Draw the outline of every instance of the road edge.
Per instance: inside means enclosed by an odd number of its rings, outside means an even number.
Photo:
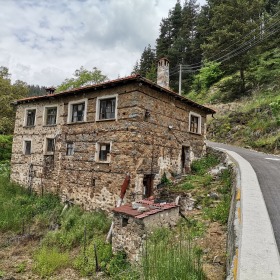
[[[214,148],[227,154],[230,159],[237,167],[236,182],[236,195],[235,200],[236,204],[234,208],[235,216],[234,227],[236,238],[236,253],[232,263],[232,272],[227,279],[248,280],[280,280],[280,261],[279,254],[272,226],[256,174],[253,168],[249,162],[235,152],[220,148]]]

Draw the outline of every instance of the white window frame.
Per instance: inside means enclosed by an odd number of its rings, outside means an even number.
[[[47,155],[53,155],[55,150],[55,137],[51,136],[46,136],[44,146],[44,154]],[[53,139],[54,141],[54,151],[48,151],[47,149],[48,143],[48,139]]]
[[[189,132],[192,133],[197,134],[201,134],[202,130],[202,116],[199,114],[191,111],[189,114]],[[198,131],[197,133],[192,131],[191,130],[191,116],[199,117],[198,118]]]
[[[96,145],[95,160],[96,162],[101,163],[110,163],[111,161],[111,156],[112,146],[112,142],[104,141],[99,141],[101,142],[97,142]],[[102,144],[109,144],[110,146],[110,150],[109,155],[106,161],[100,160],[99,156],[100,150],[100,145]]]
[[[115,95],[109,95],[105,96],[97,97],[96,104],[96,121],[108,121],[117,120],[118,110],[117,112],[118,104],[118,94],[113,94]],[[116,99],[115,106],[115,116],[114,118],[104,119],[99,119],[100,113],[100,101],[103,100],[109,99],[113,99],[114,98]]]
[[[52,104],[54,105],[50,105],[44,106],[43,122],[43,124],[46,126],[53,126],[57,125],[58,121],[58,104]],[[54,124],[47,124],[47,110],[52,108],[56,108],[57,109],[56,116],[56,123]]]
[[[32,140],[30,139],[23,139],[23,155],[28,156],[30,156],[32,153]],[[30,154],[26,154],[26,142],[29,141],[30,141]]]
[[[36,126],[36,122],[37,108],[35,107],[31,107],[29,108],[25,108],[24,117],[24,127],[32,127]],[[30,110],[35,110],[35,114],[34,125],[30,126],[27,125],[27,112]]]
[[[75,150],[75,143],[71,141],[67,141],[66,144],[66,151],[65,155],[68,157],[70,157],[74,156]],[[70,142],[73,146],[73,154],[69,155],[67,153],[68,149],[67,148],[68,144],[70,144]]]
[[[68,110],[67,123],[69,124],[74,123],[72,124],[77,123],[86,122],[87,120],[87,109],[88,99],[84,98],[86,99],[83,99],[72,101],[68,103]],[[77,104],[81,104],[79,103],[83,103],[85,104],[84,113],[84,117],[83,121],[72,122],[73,105]]]

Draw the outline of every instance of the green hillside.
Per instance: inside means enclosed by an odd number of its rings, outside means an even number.
[[[279,154],[280,138],[280,48],[275,48],[256,57],[246,72],[247,77],[246,84],[247,94],[241,96],[237,94],[239,90],[235,89],[235,80],[237,79],[235,74],[223,77],[206,90],[192,91],[187,97],[202,103],[207,104],[218,111],[214,119],[210,120],[208,127],[208,139],[214,141],[233,144],[252,148],[257,150]]]

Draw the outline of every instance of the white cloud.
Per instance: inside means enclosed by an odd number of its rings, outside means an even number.
[[[9,68],[13,80],[20,79],[30,84],[51,85],[56,85],[62,82],[66,77],[70,77],[74,71],[82,65],[89,69],[95,66],[112,79],[122,76],[129,75],[136,61],[140,56],[145,46],[153,44],[158,35],[159,25],[162,18],[168,16],[168,10],[175,6],[176,0],[81,0],[58,0],[12,0],[8,1],[0,0],[1,10],[0,21],[6,23],[0,25],[0,66],[5,66]]]

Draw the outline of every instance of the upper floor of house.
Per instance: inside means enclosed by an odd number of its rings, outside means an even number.
[[[177,130],[198,134],[203,134],[206,115],[216,113],[212,109],[205,107],[156,84],[138,75],[111,81],[100,84],[73,89],[64,92],[47,94],[43,96],[33,97],[22,99],[15,102],[17,109],[15,132],[20,130],[33,133],[39,130],[42,132],[62,127],[82,127],[86,124],[93,123],[99,127],[114,124],[115,126],[120,125],[124,122],[145,122],[156,125],[171,127]]]

